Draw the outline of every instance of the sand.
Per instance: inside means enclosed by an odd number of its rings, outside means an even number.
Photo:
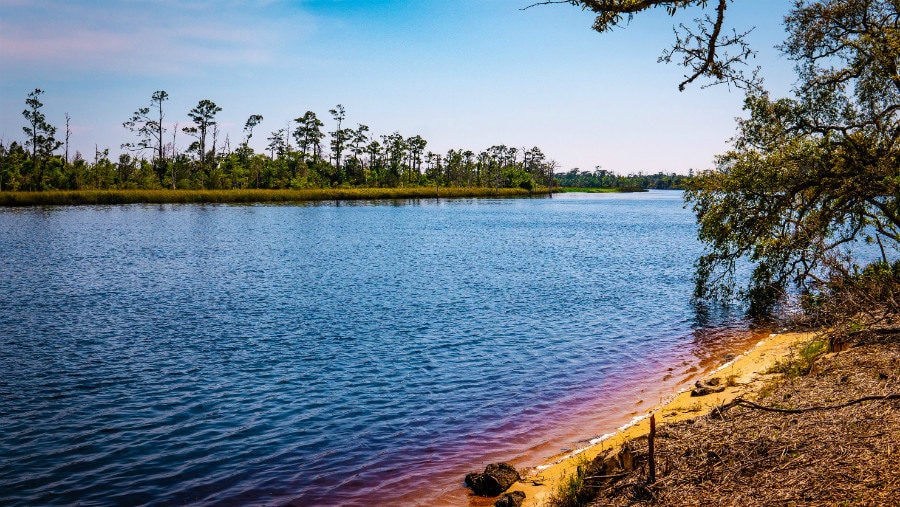
[[[657,424],[670,423],[692,418],[707,413],[717,406],[727,403],[740,396],[752,399],[754,393],[760,389],[771,376],[765,373],[770,367],[813,338],[812,333],[786,333],[770,335],[739,356],[709,373],[703,379],[719,378],[725,388],[722,392],[692,397],[689,384],[669,400],[647,411],[613,433],[593,439],[589,446],[556,456],[540,466],[522,471],[523,480],[513,485],[508,491],[523,491],[527,494],[524,506],[542,506],[552,497],[562,482],[576,472],[578,465],[622,444],[649,432],[649,416],[654,413]]]

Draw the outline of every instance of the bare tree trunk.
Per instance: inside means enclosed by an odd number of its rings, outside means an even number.
[[[212,143],[212,151],[211,149],[213,160],[210,162],[215,162],[216,158],[217,149],[218,125],[216,125],[218,124],[214,125]]]
[[[68,164],[69,162],[69,146],[70,132],[71,134],[70,127],[70,120],[71,118],[68,112],[65,113],[66,125],[65,148],[65,163]]]
[[[175,123],[173,131],[172,154],[172,165],[171,169],[172,177],[172,190],[176,189],[176,183],[177,179],[176,170],[176,160],[177,156],[176,147],[176,140],[178,128],[178,124]]]
[[[158,139],[159,143],[158,148],[158,156],[161,164],[165,159],[164,147],[163,136],[163,119],[162,102],[160,99],[159,103],[159,121],[157,126],[158,128]],[[174,147],[174,138],[173,140],[173,149]],[[176,129],[177,131],[177,124]]]

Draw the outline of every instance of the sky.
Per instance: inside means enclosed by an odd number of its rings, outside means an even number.
[[[569,5],[551,5],[522,10],[531,0],[0,0],[0,140],[24,142],[24,101],[31,89],[42,88],[45,116],[64,136],[66,112],[71,116],[71,149],[92,160],[95,146],[118,155],[121,144],[136,140],[122,125],[138,108],[148,105],[154,90],[166,90],[170,98],[165,104],[166,126],[187,124],[187,112],[204,98],[223,108],[217,117],[223,138],[227,132],[234,147],[241,139],[244,122],[252,114],[264,115],[250,145],[261,151],[269,134],[311,109],[333,130],[328,110],[341,103],[347,110],[346,126],[368,125],[374,134],[422,135],[428,142],[427,150],[443,153],[454,147],[479,151],[496,144],[523,147],[537,146],[563,170],[604,168],[621,174],[664,171],[681,173],[710,168],[735,132],[735,118],[741,115],[743,92],[725,87],[676,89],[685,69],[656,62],[661,52],[673,42],[673,23],[689,23],[699,12],[691,9],[671,18],[661,9],[633,19],[626,28],[602,35],[590,29],[594,15]],[[785,38],[781,22],[791,0],[736,0],[727,11],[732,27],[757,27],[751,35],[767,85],[776,96],[788,93],[793,80],[790,63],[774,47]],[[190,142],[182,132],[175,140],[181,150]]]

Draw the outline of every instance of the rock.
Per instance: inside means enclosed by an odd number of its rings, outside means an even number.
[[[723,392],[725,390],[725,386],[717,387],[721,380],[718,378],[713,378],[706,382],[697,381],[694,388],[691,391],[691,396],[703,396],[715,393]]]
[[[625,444],[622,449],[599,455],[592,461],[588,467],[586,475],[594,477],[594,483],[597,485],[605,485],[616,481],[620,479],[635,468],[635,456],[630,444]]]
[[[499,495],[508,489],[511,485],[520,480],[518,472],[511,465],[504,463],[497,464],[489,464],[483,473],[470,473],[465,478],[465,485],[471,489],[476,496],[495,496]]]
[[[691,392],[691,396],[697,397],[700,396],[705,396],[710,394],[722,392],[725,390],[724,387],[715,388],[711,387],[695,387]]]
[[[493,504],[496,507],[521,507],[523,502],[526,497],[525,493],[521,491],[513,491],[505,494]]]

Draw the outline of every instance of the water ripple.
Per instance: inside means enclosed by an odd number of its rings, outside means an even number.
[[[430,501],[423,488],[435,494],[457,485],[462,473],[495,456],[514,456],[554,439],[553,414],[585,411],[609,394],[614,380],[655,373],[695,340],[689,267],[699,251],[692,219],[676,192],[625,196],[565,196],[552,199],[428,201],[354,206],[137,206],[74,208],[61,207],[0,210],[0,505],[239,504],[279,503],[360,505]]]

